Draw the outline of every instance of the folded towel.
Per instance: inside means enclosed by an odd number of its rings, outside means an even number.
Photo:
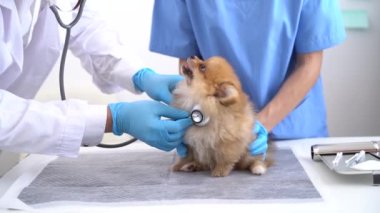
[[[48,164],[32,183],[21,192],[19,199],[30,205],[58,201],[91,202],[103,203],[124,202],[169,201],[182,202],[198,200],[206,201],[211,200],[235,200],[247,202],[255,201],[288,199],[292,200],[315,199],[321,199],[320,195],[311,182],[291,150],[275,150],[275,164],[269,168],[266,174],[261,176],[256,176],[247,171],[233,171],[229,176],[221,178],[211,177],[210,172],[206,171],[192,173],[176,172],[170,171],[170,166],[174,163],[175,154],[156,151],[150,152],[135,152],[99,154],[83,154],[78,158],[74,159],[66,158],[59,158]]]

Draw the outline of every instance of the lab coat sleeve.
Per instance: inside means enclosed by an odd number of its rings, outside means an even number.
[[[342,16],[340,11],[339,4],[338,0],[305,0],[303,4],[296,39],[295,45],[295,49],[297,53],[307,53],[311,52],[318,51],[329,48],[338,44],[344,41],[346,37]]]
[[[91,8],[91,4],[86,6],[81,19],[73,28],[71,34],[70,48],[74,55],[80,58],[83,67],[92,75],[93,81],[102,91],[102,92],[109,93],[117,92],[123,89],[126,89],[134,93],[141,93],[134,86],[132,79],[133,76],[136,72],[144,67],[143,63],[140,58],[135,55],[120,38],[118,32],[111,27],[102,17]]]
[[[106,120],[106,106],[89,106],[86,102],[77,100],[58,101],[43,103],[33,100],[23,99],[4,90],[0,90],[0,149],[16,152],[34,153],[54,155],[69,157],[77,157],[81,143],[93,145],[100,142],[103,136]]]

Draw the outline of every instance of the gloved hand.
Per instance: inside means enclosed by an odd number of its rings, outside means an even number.
[[[267,145],[268,139],[268,132],[264,126],[258,121],[256,121],[254,132],[257,136],[257,138],[250,144],[249,149],[251,155],[259,155],[263,154],[264,157],[264,159],[268,148],[268,143]]]
[[[148,96],[157,101],[162,101],[167,104],[170,104],[172,100],[172,96],[171,92],[179,81],[183,80],[183,77],[179,75],[163,75],[155,73],[154,71],[148,68],[144,68],[136,73],[133,77],[133,82],[136,88],[141,91],[146,92]]]
[[[178,156],[181,158],[182,158],[186,157],[187,153],[187,148],[186,146],[182,141],[176,148]]]
[[[124,133],[127,133],[152,146],[165,151],[169,151],[175,148],[180,144],[185,133],[186,128],[190,126],[192,123],[188,113],[156,101],[138,101],[129,103],[125,102],[109,104],[109,107],[112,115],[113,125],[113,133],[116,135],[120,135]],[[161,117],[170,118],[161,120]]]

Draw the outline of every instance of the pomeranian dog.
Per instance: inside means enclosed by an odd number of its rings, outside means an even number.
[[[250,170],[253,174],[258,175],[264,174],[270,164],[269,161],[264,161],[262,156],[252,157],[248,150],[248,146],[256,137],[253,132],[253,128],[255,124],[255,117],[254,106],[249,100],[248,96],[243,92],[240,82],[231,65],[223,57],[212,57],[205,61],[193,56],[182,65],[181,73],[186,79],[180,82],[173,91],[174,99],[172,105],[183,110],[190,112],[195,106],[199,106],[203,114],[209,118],[208,124],[201,126],[192,125],[186,132],[184,139],[187,149],[187,156],[178,160],[172,168],[175,171],[182,171],[189,172],[205,170],[211,170],[211,175],[215,177],[221,177],[229,175],[233,169],[246,170]]]

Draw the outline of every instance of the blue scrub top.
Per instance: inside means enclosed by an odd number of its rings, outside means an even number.
[[[152,51],[184,59],[195,54],[205,59],[214,56],[223,56],[231,63],[238,75],[245,91],[250,97],[259,111],[273,98],[284,82],[294,69],[296,54],[318,51],[331,47],[342,42],[346,37],[338,2],[334,0],[155,0],[150,45]],[[280,123],[273,129],[270,136],[274,139],[291,139],[311,137],[328,137],[325,106],[321,78],[296,108]]]

